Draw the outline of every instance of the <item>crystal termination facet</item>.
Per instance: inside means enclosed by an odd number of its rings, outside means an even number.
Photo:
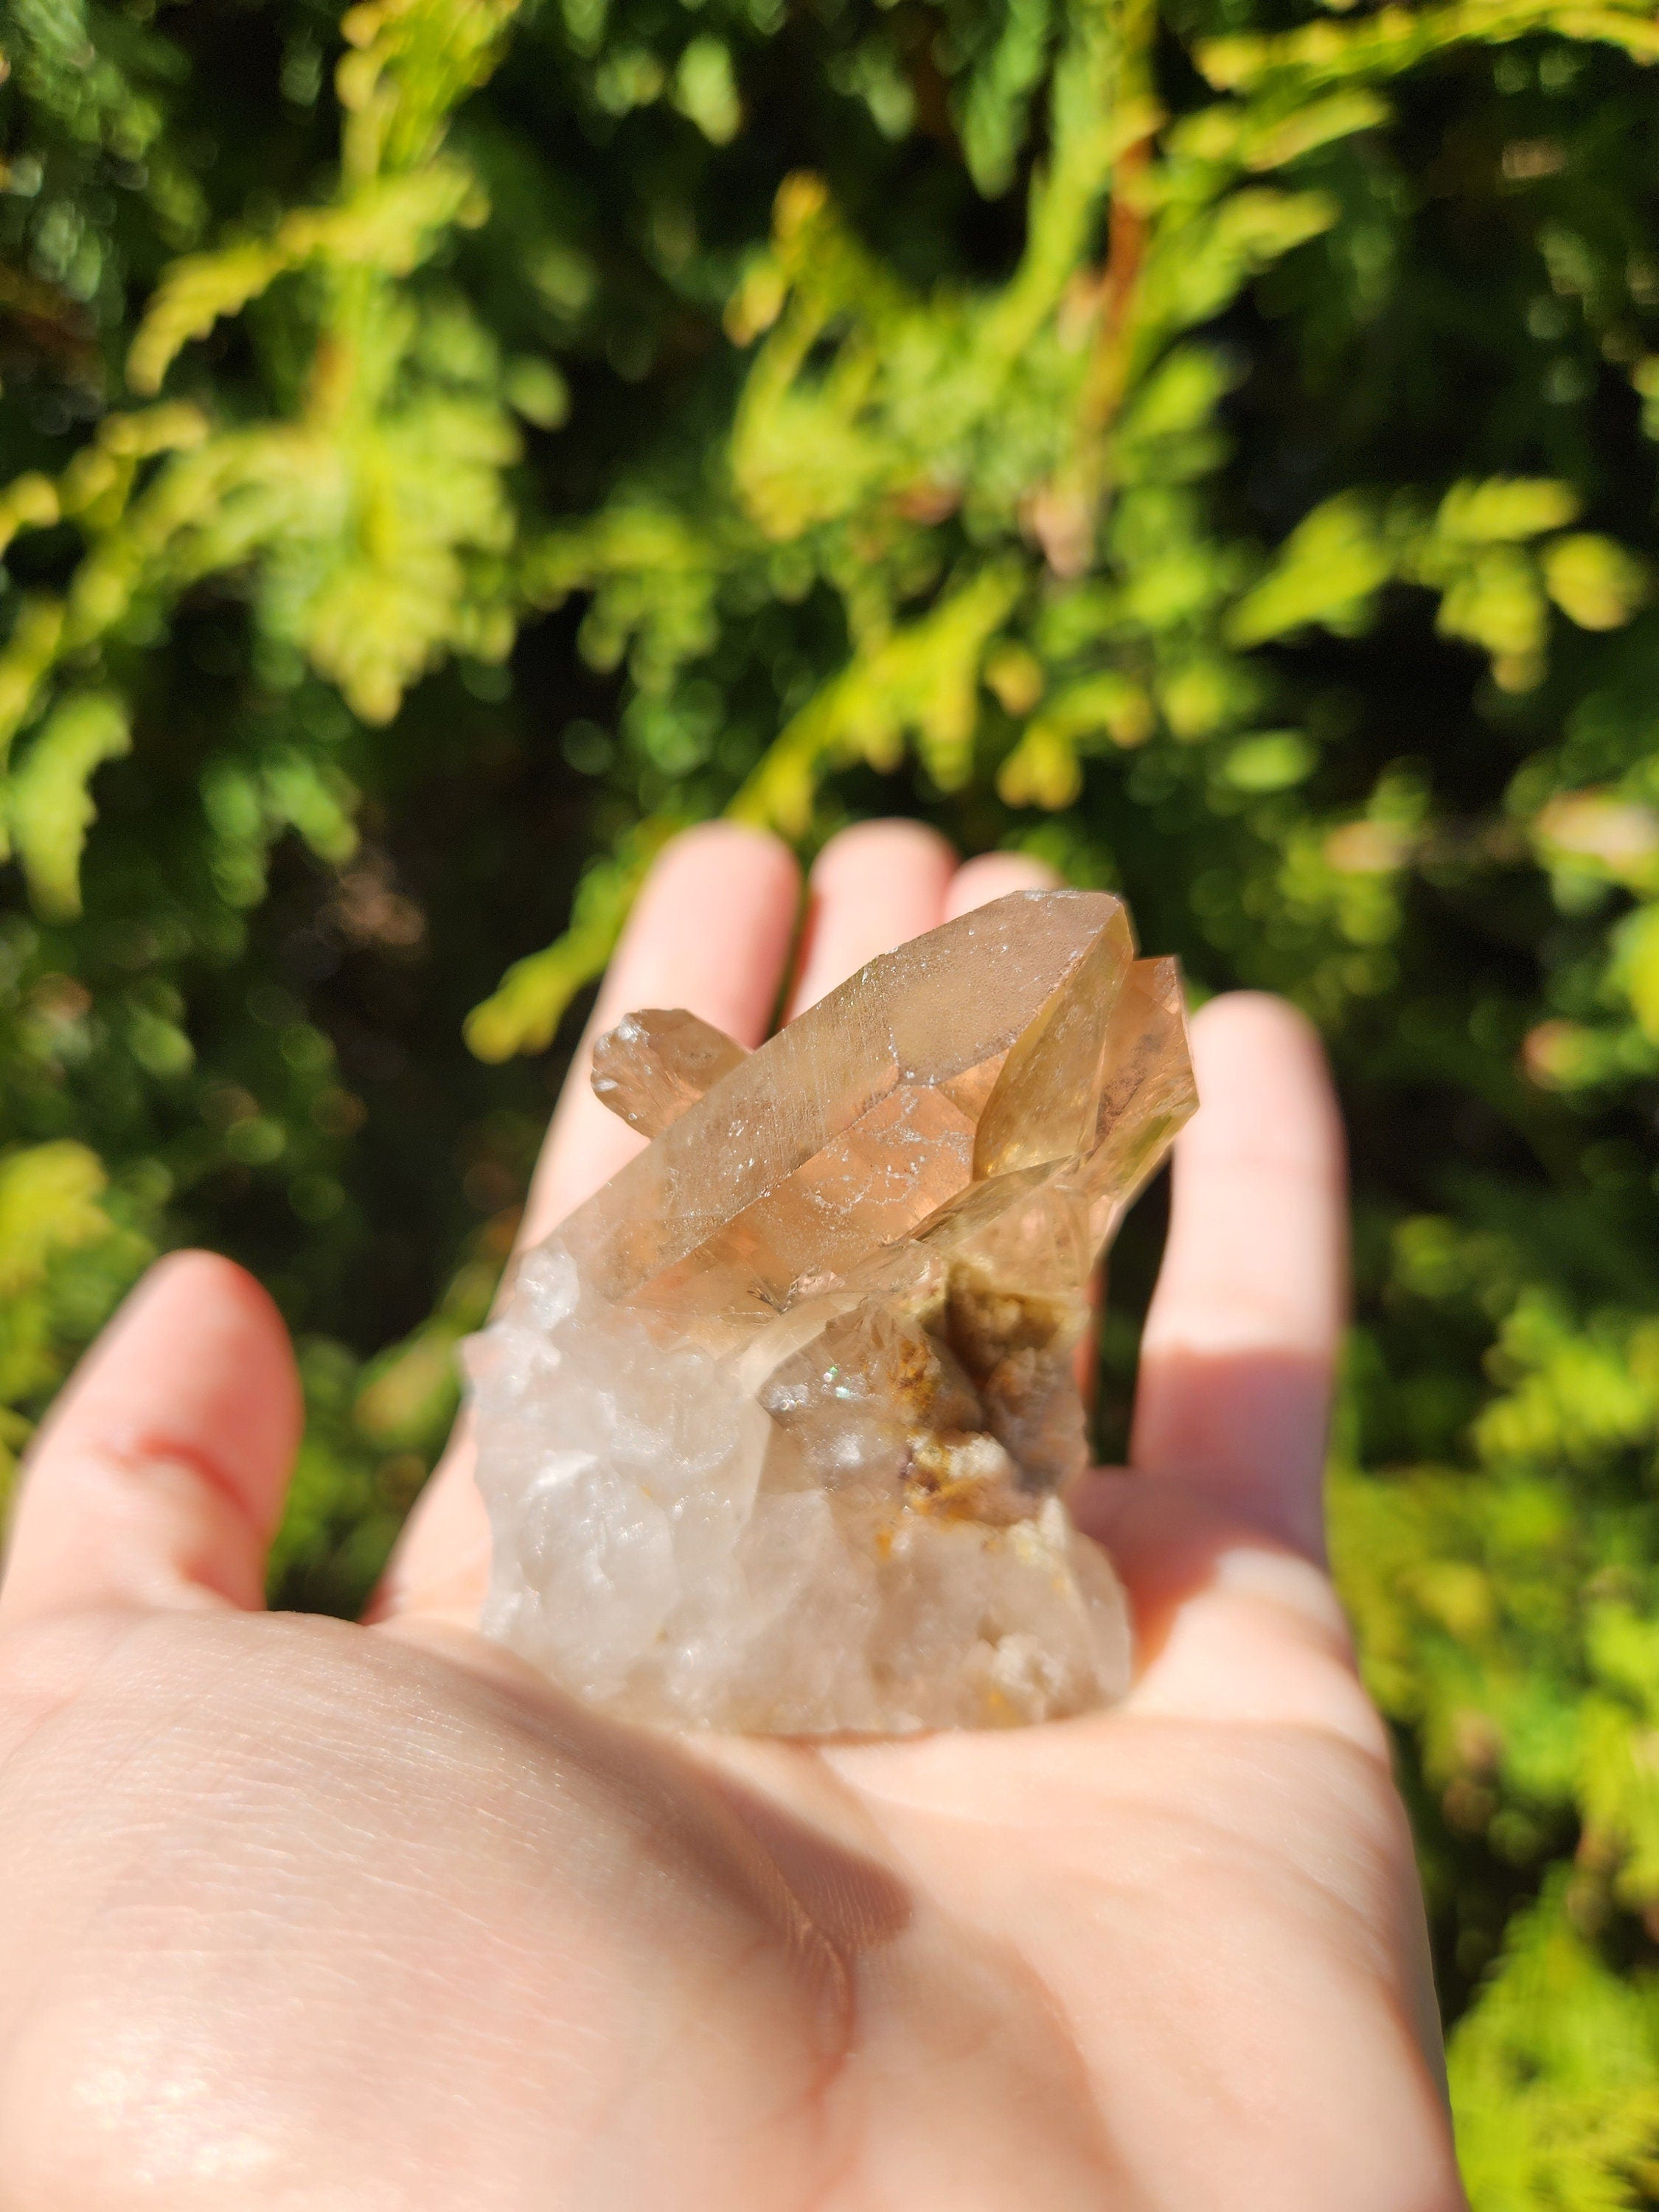
[[[1176,963],[1137,958],[1124,906],[1104,894],[1060,891],[1011,895],[875,960],[753,1054],[683,1011],[630,1014],[596,1048],[594,1089],[651,1144],[521,1264],[500,1316],[469,1347],[482,1490],[493,1522],[494,1565],[484,1626],[571,1691],[632,1718],[757,1733],[887,1732],[1014,1724],[1082,1712],[1121,1695],[1130,1664],[1126,1607],[1105,1553],[1072,1528],[1060,1492],[1086,1458],[1075,1354],[1087,1327],[1090,1271],[1195,1101]]]

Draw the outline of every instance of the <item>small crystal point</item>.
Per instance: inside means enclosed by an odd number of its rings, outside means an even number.
[[[747,1057],[744,1048],[720,1030],[684,1009],[642,1011],[629,1014],[596,1042],[592,1057],[592,1088],[601,1101],[627,1123],[648,1137],[657,1136]]]
[[[1176,964],[1136,958],[1122,903],[1099,893],[1015,893],[875,960],[751,1055],[689,1013],[630,1015],[596,1048],[594,1089],[653,1143],[524,1262],[503,1313],[471,1350],[482,1489],[492,1516],[495,1559],[485,1626],[571,1690],[635,1718],[757,1732],[820,1733],[1016,1724],[1088,1711],[1120,1695],[1128,1678],[1127,1613],[1106,1555],[1072,1528],[1058,1492],[1085,1461],[1085,1422],[1074,1372],[1094,1261],[1195,1102]]]

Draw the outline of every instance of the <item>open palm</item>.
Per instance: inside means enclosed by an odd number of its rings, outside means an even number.
[[[64,1396],[35,1450],[15,1522],[0,1619],[0,2212],[1454,2212],[1462,2203],[1439,2084],[1437,2032],[1406,1822],[1322,1561],[1317,1492],[1342,1285],[1340,1134],[1316,1045],[1287,1008],[1246,996],[1206,1008],[1194,1038],[1204,1107],[1179,1146],[1170,1240],[1144,1348],[1132,1474],[1091,1477],[1074,1507],[1111,1547],[1135,1601],[1143,1661],[1131,1698],[1112,1713],[1010,1733],[823,1745],[672,1737],[621,1726],[577,1706],[473,1632],[487,1542],[462,1436],[414,1517],[368,1627],[262,1612],[260,1583],[300,1420],[291,1353],[264,1294],[228,1262],[190,1254],[153,1270]],[[659,863],[607,984],[596,1025],[636,1005],[686,1005],[750,1044],[763,1034],[786,962],[797,894],[792,863],[770,841],[726,826],[692,834]],[[1008,858],[969,864],[909,824],[848,831],[818,863],[797,1008],[880,950],[1042,874]],[[583,1060],[556,1116],[526,1225],[539,1237],[638,1143],[590,1097]]]

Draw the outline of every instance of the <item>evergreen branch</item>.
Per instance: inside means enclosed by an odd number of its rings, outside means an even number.
[[[1616,46],[1640,64],[1659,58],[1659,23],[1642,0],[1601,7],[1564,5],[1561,0],[1457,0],[1457,5],[1411,9],[1391,4],[1351,24],[1321,21],[1274,35],[1243,34],[1207,41],[1196,48],[1195,58],[1207,81],[1219,90],[1255,90],[1270,84],[1291,88],[1353,79],[1389,79],[1440,52],[1468,44],[1504,44],[1542,32]]]
[[[1020,598],[1024,580],[1016,566],[990,565],[943,595],[930,613],[887,636],[852,662],[790,720],[730,805],[731,817],[799,838],[810,824],[817,787],[835,769],[859,758],[887,773],[897,767],[906,734],[914,732],[921,762],[942,789],[960,788],[971,772],[971,746],[978,720],[977,685],[988,647]]]
[[[268,241],[251,241],[183,258],[171,265],[153,296],[128,356],[127,380],[139,392],[155,393],[185,344],[207,335],[217,321],[241,312],[280,277],[319,262],[347,269],[371,269],[392,279],[409,275],[456,224],[476,227],[486,210],[476,181],[464,164],[439,161],[421,171],[373,179],[333,206],[298,210],[285,218]]]

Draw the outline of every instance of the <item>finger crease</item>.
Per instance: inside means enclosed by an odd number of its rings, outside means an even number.
[[[184,1439],[147,1432],[125,1443],[105,1442],[93,1448],[88,1457],[141,1486],[147,1476],[167,1468],[182,1472],[230,1508],[239,1521],[262,1543],[270,1533],[228,1468],[211,1454]]]

